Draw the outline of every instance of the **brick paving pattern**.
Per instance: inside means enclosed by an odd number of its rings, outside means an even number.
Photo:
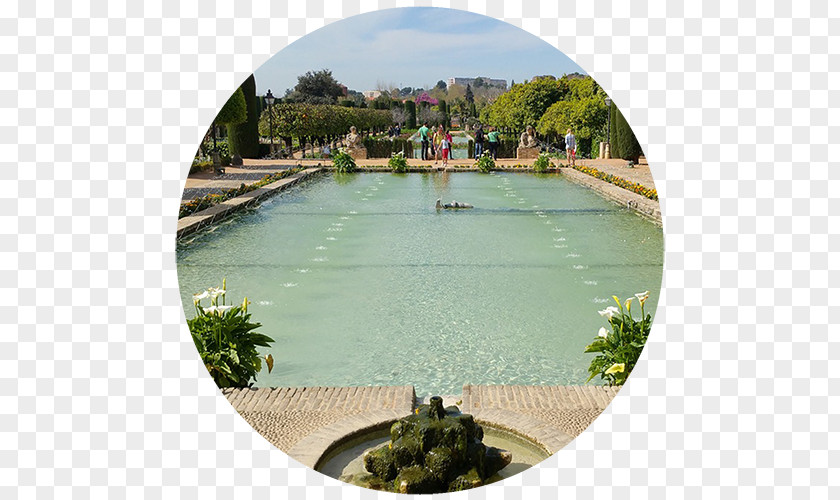
[[[571,437],[575,437],[584,431],[600,414],[606,408],[617,393],[619,388],[600,386],[486,386],[466,385],[463,391],[463,411],[480,414],[487,410],[503,410],[529,416],[556,427]]]
[[[418,402],[412,386],[386,386],[382,387],[330,387],[223,389],[223,393],[234,408],[253,428],[274,445],[305,465],[315,468],[322,456],[348,436],[387,427],[391,422],[412,412]],[[486,386],[466,385],[461,396],[447,396],[447,405],[459,400],[461,410],[474,415],[476,420],[529,437],[553,454],[586,429],[610,403],[619,388],[592,386]]]

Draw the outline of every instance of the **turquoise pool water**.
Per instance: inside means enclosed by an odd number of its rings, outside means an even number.
[[[418,395],[459,394],[463,384],[583,384],[592,355],[582,351],[606,322],[596,312],[611,304],[613,293],[623,300],[637,292],[651,290],[647,311],[655,311],[662,273],[663,241],[662,229],[556,174],[500,173],[495,174],[459,173],[409,174],[368,173],[334,176],[329,174],[310,180],[178,245],[176,261],[186,317],[193,317],[192,294],[227,279],[228,295],[237,302],[248,296],[253,319],[263,324],[261,331],[277,340],[270,350],[276,362],[272,373],[260,372],[256,386],[415,385]],[[435,199],[472,203],[474,210],[436,212]]]

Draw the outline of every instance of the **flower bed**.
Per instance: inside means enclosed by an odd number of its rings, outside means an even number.
[[[208,208],[229,199],[236,197],[295,174],[303,170],[302,166],[289,169],[273,174],[267,175],[258,181],[249,185],[243,184],[238,188],[232,188],[217,194],[209,194],[199,198],[194,199],[182,204],[179,213],[179,219]]]
[[[574,165],[572,168],[592,176],[648,198],[652,200],[659,201],[656,189],[649,188],[641,184],[631,182],[625,179],[601,171],[595,168],[577,165]]]

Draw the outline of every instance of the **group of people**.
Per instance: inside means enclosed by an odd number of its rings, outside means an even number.
[[[434,164],[437,165],[439,159],[442,160],[443,167],[448,166],[448,161],[450,157],[453,141],[450,131],[444,130],[443,125],[438,125],[438,128],[432,134],[432,129],[428,128],[428,123],[424,122],[422,127],[418,131],[421,141],[421,157],[424,161],[429,159],[429,152],[434,158]]]
[[[390,127],[389,128],[388,133],[388,137],[398,137],[401,133],[401,128],[399,124],[397,123],[398,124],[394,124]]]
[[[497,151],[500,140],[499,133],[496,128],[491,126],[486,136],[486,139],[489,147],[488,152],[493,159],[497,159]],[[484,152],[485,135],[482,124],[478,124],[474,130],[475,158],[480,158]]]
[[[452,146],[452,137],[449,131],[445,131],[441,124],[433,133],[426,121],[418,131],[421,141],[421,158],[425,161],[430,159],[430,152],[436,166],[439,158],[442,159],[443,167],[447,166]],[[499,131],[494,127],[490,126],[486,135],[482,125],[478,124],[474,130],[474,136],[475,158],[480,158],[484,153],[485,139],[488,145],[488,153],[495,161],[497,158],[497,151],[501,140]],[[570,128],[564,138],[567,157],[570,166],[575,166],[576,139]],[[533,134],[533,128],[529,127],[526,133]]]

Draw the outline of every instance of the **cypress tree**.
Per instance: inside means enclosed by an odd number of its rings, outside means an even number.
[[[241,157],[248,158],[259,158],[259,139],[258,124],[260,111],[256,93],[256,87],[254,77],[252,73],[242,84],[240,88],[245,99],[247,118],[244,123],[227,126],[230,139],[231,153],[238,153]]]
[[[442,121],[445,127],[448,128],[450,123],[447,104],[444,99],[438,99],[438,108],[442,116]]]
[[[406,128],[417,128],[416,115],[416,108],[415,104],[413,100],[408,100],[405,102],[406,120]]]
[[[616,158],[620,158],[637,162],[639,158],[643,153],[640,145],[634,133],[624,117],[617,107],[613,106],[612,119],[612,128],[610,136],[611,150],[612,157]]]

